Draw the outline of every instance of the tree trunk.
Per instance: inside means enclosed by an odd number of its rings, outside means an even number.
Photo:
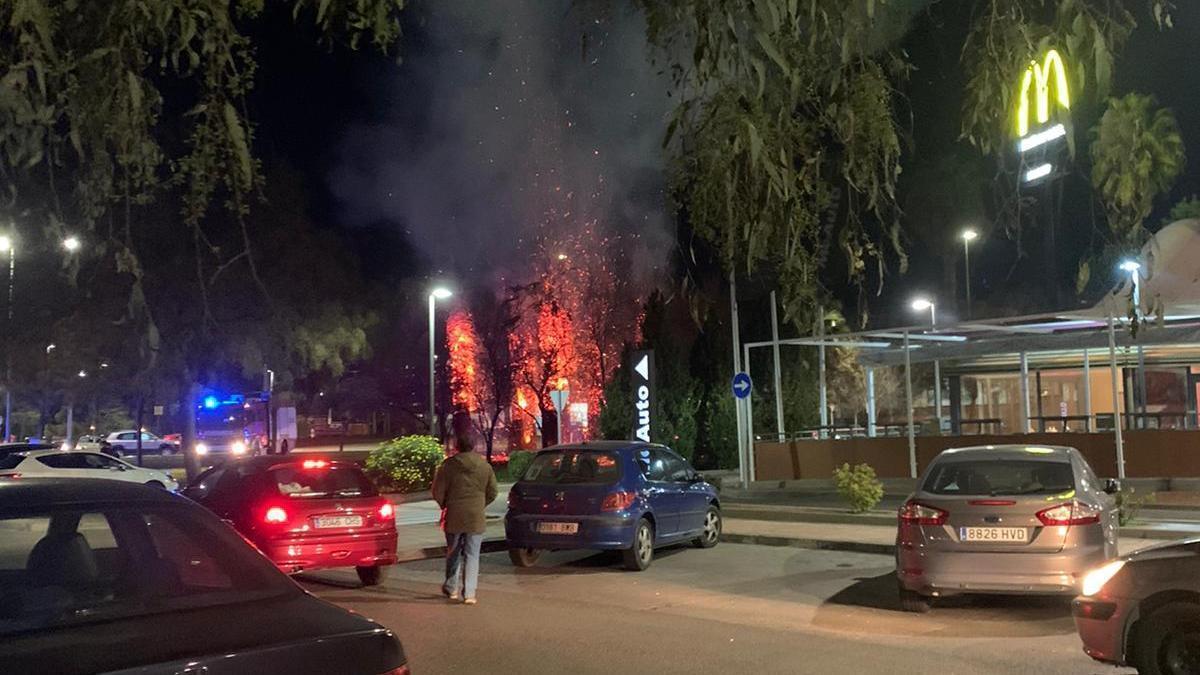
[[[137,403],[136,426],[137,430],[136,435],[136,444],[137,462],[138,466],[143,466],[143,440],[144,400],[144,396],[139,394]]]
[[[201,389],[200,385],[189,380],[188,389],[184,397],[184,406],[185,422],[182,437],[182,449],[184,453],[186,471],[189,484],[200,472],[199,461],[195,451],[197,437],[196,428],[196,408]]]

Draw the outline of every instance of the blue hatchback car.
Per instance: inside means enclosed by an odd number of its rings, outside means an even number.
[[[589,549],[622,551],[626,568],[641,571],[651,565],[654,547],[689,541],[702,548],[711,548],[719,542],[722,522],[717,490],[677,454],[664,446],[631,441],[605,441],[551,447],[538,453],[509,494],[505,524],[510,557],[515,566],[531,567],[543,550]]]

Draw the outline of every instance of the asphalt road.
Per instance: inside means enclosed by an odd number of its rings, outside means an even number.
[[[899,612],[890,557],[724,543],[710,551],[679,547],[660,552],[652,567],[644,573],[624,572],[612,555],[554,553],[529,570],[513,569],[504,553],[483,556],[478,606],[451,605],[440,596],[441,561],[431,560],[397,566],[380,588],[364,589],[341,571],[310,575],[301,582],[315,594],[381,622],[401,636],[416,675],[448,673],[750,673],[1021,673],[1122,675],[1129,672],[1094,663],[1082,653],[1066,600],[982,597],[945,600],[927,616]]]

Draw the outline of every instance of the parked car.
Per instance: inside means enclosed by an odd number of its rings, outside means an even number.
[[[118,457],[131,454],[137,454],[138,432],[134,430],[124,430],[110,433],[104,442],[109,448],[108,453]],[[170,455],[178,451],[179,447],[151,433],[142,431],[141,436],[143,453]]]
[[[1043,594],[1077,594],[1084,573],[1116,556],[1118,524],[1114,494],[1120,488],[1115,481],[1102,482],[1076,449],[1064,447],[1005,445],[946,450],[935,458],[923,474],[917,490],[900,509],[896,545],[896,567],[901,602],[906,611],[929,611],[931,598],[962,593]]]
[[[73,447],[74,450],[82,451],[105,452],[108,446],[103,436],[90,434],[80,436],[76,441]]]
[[[606,441],[553,447],[537,453],[522,478],[510,489],[505,525],[510,557],[515,566],[532,566],[543,550],[585,549],[622,551],[625,567],[632,570],[644,570],[651,564],[655,547],[689,541],[702,548],[714,547],[719,541],[722,519],[717,492],[686,460],[664,446],[624,441]]]
[[[0,459],[0,479],[55,478],[94,478],[137,483],[174,492],[179,488],[177,481],[170,475],[164,472],[135,466],[120,459],[96,452],[63,451],[59,450],[33,450],[11,454]]]
[[[147,675],[256,673],[263,675],[323,675],[330,672],[370,675],[408,674],[402,646],[392,631],[308,594],[275,568],[219,519],[187,499],[142,486],[93,480],[36,480],[0,481],[0,663],[5,673],[55,673],[73,675],[120,671]]]
[[[55,450],[60,449],[55,446],[45,443],[13,442],[15,443],[6,443],[0,444],[0,458],[16,453],[25,452],[33,450]]]
[[[230,522],[286,573],[328,568],[354,567],[363,585],[380,584],[386,567],[396,562],[397,533],[392,502],[378,493],[370,481],[354,463],[314,458],[305,459],[292,456],[266,456],[231,460],[205,471],[183,493]]]
[[[1200,673],[1200,537],[1142,549],[1101,566],[1085,576],[1080,595],[1072,604],[1077,629],[1085,652],[1096,660],[1114,665],[1134,665],[1142,675],[1178,675]]]

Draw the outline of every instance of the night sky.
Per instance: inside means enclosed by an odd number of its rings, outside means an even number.
[[[624,3],[533,0],[493,1],[414,1],[405,12],[401,63],[369,52],[314,48],[311,32],[295,29],[288,16],[271,17],[264,25],[256,103],[260,116],[258,143],[268,171],[283,163],[304,173],[315,220],[339,232],[358,252],[368,273],[401,264],[406,274],[482,283],[522,281],[539,237],[550,239],[600,222],[602,232],[623,234],[635,250],[632,272],[646,284],[667,282],[665,263],[674,244],[661,141],[673,100],[666,96],[669,83],[649,61],[642,18]],[[905,182],[920,165],[956,153],[986,170],[991,162],[957,140],[963,78],[957,64],[970,6],[940,2],[913,18],[901,43],[917,66],[911,81],[902,87],[900,115],[905,136]],[[1162,198],[1149,224],[1156,227],[1176,200],[1200,192],[1200,157],[1193,140],[1200,136],[1199,73],[1184,64],[1200,28],[1200,3],[1180,3],[1171,32],[1140,26],[1117,64],[1113,94],[1149,92],[1176,112],[1193,157],[1169,197]],[[912,271],[903,278],[891,271],[881,296],[870,298],[875,325],[912,323],[905,300],[918,290],[939,290],[942,264],[918,238],[909,237]],[[1014,243],[995,232],[979,242],[973,257],[976,296],[983,302],[1019,287],[1030,271],[1017,264]],[[1078,232],[1063,236],[1064,255],[1087,241],[1092,205],[1085,200],[1065,204],[1064,226]],[[967,223],[946,224],[949,237]],[[962,220],[986,219],[982,214],[962,214]],[[827,280],[836,293],[842,281]],[[909,212],[907,225],[922,214]]]

